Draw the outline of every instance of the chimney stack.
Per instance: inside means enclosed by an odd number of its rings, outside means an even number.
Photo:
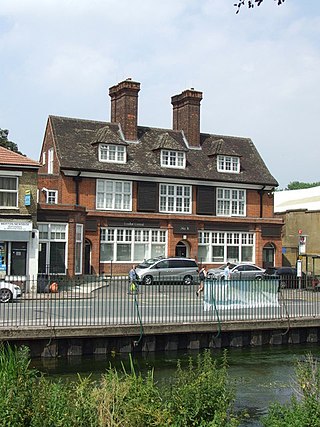
[[[140,90],[140,83],[132,81],[130,78],[117,84],[109,89],[109,95],[111,98],[111,123],[120,123],[126,141],[137,141],[137,131],[138,109],[138,93]]]
[[[171,102],[173,106],[173,130],[183,130],[189,145],[193,147],[200,147],[200,103],[202,99],[202,92],[196,91],[192,88],[184,91],[180,94],[176,95],[171,98]]]

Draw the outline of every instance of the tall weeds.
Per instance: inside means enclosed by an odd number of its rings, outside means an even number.
[[[238,425],[238,421],[232,416],[233,391],[228,382],[226,354],[219,366],[208,350],[199,355],[195,362],[191,359],[186,370],[178,364],[176,373],[170,383],[160,387],[156,384],[152,370],[145,376],[136,373],[131,359],[131,371],[111,369],[107,370],[98,383],[93,382],[90,377],[71,382],[53,381],[30,367],[29,353],[26,348],[13,348],[1,346],[0,351],[0,426],[13,427],[132,427],[197,426],[226,427]]]

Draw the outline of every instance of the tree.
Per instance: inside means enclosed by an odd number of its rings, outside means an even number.
[[[289,190],[305,189],[314,187],[319,186],[320,186],[320,182],[306,183],[305,182],[293,181],[288,184],[286,189]]]
[[[13,142],[8,140],[8,137],[9,131],[5,129],[1,129],[0,127],[0,146],[1,146],[19,154],[23,154],[18,150],[18,145]]]
[[[250,8],[254,8],[254,6],[259,6],[262,4],[264,0],[239,0],[238,2],[233,5],[237,8],[236,14],[237,13],[239,13],[241,7],[247,5],[249,9]],[[286,1],[284,0],[273,0],[276,1],[278,5],[280,5],[284,3]]]

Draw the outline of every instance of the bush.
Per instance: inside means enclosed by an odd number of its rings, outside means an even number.
[[[136,427],[194,426],[229,427],[239,425],[238,421],[233,417],[231,411],[234,398],[234,393],[228,381],[226,355],[225,353],[220,367],[207,350],[194,361],[190,358],[188,368],[183,370],[179,362],[172,383],[159,387],[154,380],[153,371],[149,371],[145,377],[136,373],[131,359],[131,370],[128,374],[125,369],[119,372],[115,369],[109,369],[98,384],[87,378],[71,382],[53,381],[31,368],[28,348],[12,349],[1,346],[0,351],[0,426],[25,427]]]
[[[167,398],[167,405],[171,415],[172,424],[176,427],[197,426],[212,426],[222,427],[239,425],[238,420],[232,416],[231,410],[235,395],[234,391],[229,382],[227,370],[227,359],[225,351],[220,367],[208,349],[203,354],[199,354],[195,362],[191,357],[189,360],[189,365],[187,369],[182,369],[179,361],[176,373],[169,396]]]

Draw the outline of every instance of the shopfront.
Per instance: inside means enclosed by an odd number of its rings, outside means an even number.
[[[19,276],[20,280],[28,276],[32,276],[37,274],[37,265],[38,231],[33,229],[31,220],[7,220],[5,221],[0,221],[0,278],[5,279],[16,280]]]

